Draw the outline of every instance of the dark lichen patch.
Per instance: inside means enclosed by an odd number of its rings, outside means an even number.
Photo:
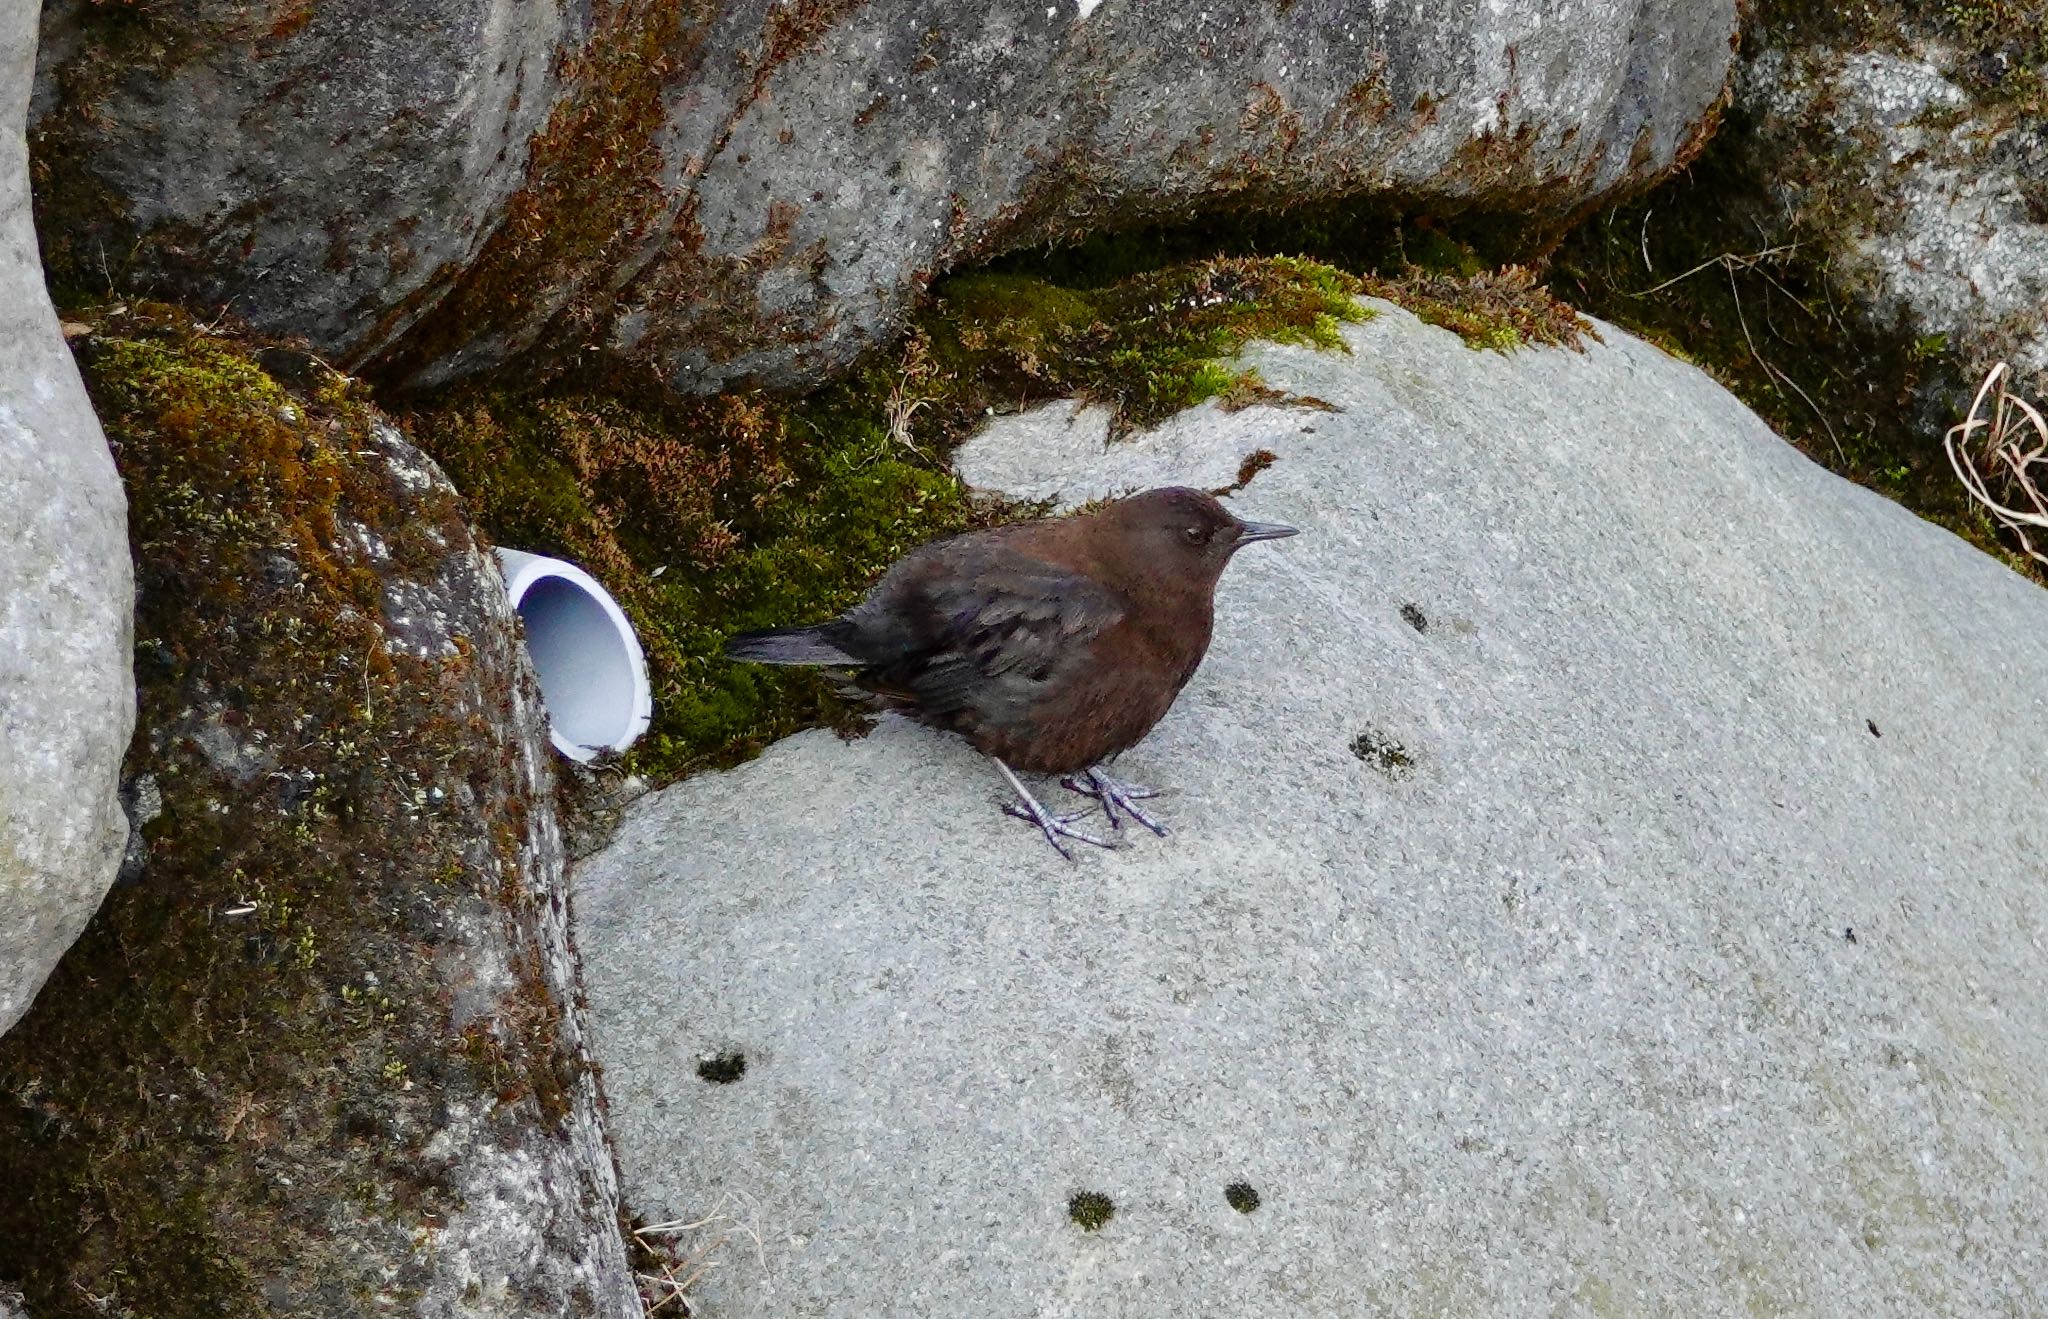
[[[499,544],[561,554],[589,568],[620,600],[646,647],[656,699],[655,722],[627,764],[657,779],[740,760],[803,726],[857,727],[861,715],[817,672],[726,663],[723,639],[738,630],[820,620],[851,605],[894,559],[925,540],[1029,511],[973,499],[945,464],[952,449],[991,414],[1074,394],[1104,402],[1125,426],[1152,422],[1199,400],[1226,394],[1248,374],[1218,362],[1255,337],[1339,347],[1338,325],[1362,316],[1347,277],[1308,262],[1227,260],[1157,271],[1099,288],[1067,287],[1015,274],[981,274],[945,282],[898,346],[872,356],[839,382],[795,400],[758,392],[686,399],[643,384],[631,392],[455,393],[415,412],[406,423],[416,441],[443,464]]]
[[[1249,1214],[1257,1210],[1262,1202],[1259,1192],[1247,1182],[1239,1181],[1227,1185],[1223,1194],[1230,1207],[1241,1214]]]
[[[1094,1191],[1078,1191],[1071,1196],[1068,1205],[1068,1217],[1085,1232],[1095,1232],[1105,1226],[1115,1214],[1115,1205],[1109,1196]]]
[[[1417,605],[1411,602],[1402,605],[1399,612],[1403,620],[1418,633],[1427,633],[1429,626],[1429,622],[1423,610]]]
[[[1416,756],[1401,743],[1377,729],[1369,729],[1354,738],[1350,745],[1351,752],[1358,760],[1395,779],[1405,778],[1418,763]]]
[[[696,1069],[699,1078],[709,1083],[720,1085],[730,1085],[740,1080],[747,1072],[748,1062],[745,1053],[737,1049],[729,1049],[699,1057]]]
[[[388,462],[370,410],[351,381],[322,370],[289,389],[247,348],[161,307],[89,315],[97,332],[79,338],[80,364],[126,485],[137,574],[138,729],[124,775],[155,790],[138,873],[108,898],[20,1024],[0,1041],[0,1275],[22,1285],[38,1315],[244,1316],[315,1307],[315,1296],[411,1298],[426,1278],[415,1235],[459,1206],[423,1149],[451,1097],[487,1112],[495,1086],[518,1092],[504,1119],[538,1131],[559,1117],[577,1064],[557,1051],[560,1011],[535,967],[523,968],[515,1005],[482,1003],[476,1031],[455,1037],[442,965],[462,947],[453,913],[494,921],[536,899],[520,887],[521,803],[490,723],[511,693],[494,687],[477,646],[423,659],[398,646],[386,592],[395,583],[434,584],[469,540],[452,492],[403,479]]]

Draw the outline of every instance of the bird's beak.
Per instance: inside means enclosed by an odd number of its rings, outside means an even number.
[[[1236,544],[1240,546],[1258,541],[1286,538],[1299,534],[1298,528],[1277,523],[1240,522]]]

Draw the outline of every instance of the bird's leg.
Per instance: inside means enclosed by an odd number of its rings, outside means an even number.
[[[1006,814],[1030,821],[1039,827],[1048,841],[1064,858],[1073,861],[1072,853],[1059,839],[1065,836],[1103,848],[1112,848],[1114,844],[1070,827],[1086,812],[1065,816],[1055,816],[1042,806],[1001,759],[991,756],[992,760],[1021,799],[1022,805],[1006,804],[1003,808]]]
[[[1160,796],[1159,791],[1115,779],[1098,765],[1079,775],[1070,775],[1062,779],[1062,784],[1069,789],[1098,799],[1112,827],[1121,830],[1120,811],[1161,837],[1168,836],[1169,830],[1138,807],[1136,801]]]

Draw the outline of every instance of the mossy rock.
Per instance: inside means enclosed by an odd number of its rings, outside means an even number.
[[[97,314],[79,359],[127,487],[137,564],[139,728],[124,771],[141,835],[129,870],[0,1051],[0,1280],[22,1286],[36,1315],[234,1316],[279,1313],[350,1315],[459,1297],[474,1269],[497,1269],[552,1313],[618,1313],[603,1293],[632,1294],[591,1146],[595,1086],[580,1064],[559,921],[561,871],[535,705],[500,580],[467,530],[455,491],[346,381],[303,352],[258,349],[209,333],[166,308]],[[534,1198],[509,1210],[478,1194],[482,1177]],[[522,1265],[511,1258],[529,1242],[514,1226],[542,1234],[552,1258]],[[478,1296],[468,1313],[515,1313]]]

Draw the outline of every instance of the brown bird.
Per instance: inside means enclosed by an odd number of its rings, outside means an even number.
[[[1097,798],[1113,829],[1122,829],[1120,811],[1163,837],[1168,831],[1135,804],[1157,793],[1110,777],[1103,764],[1142,739],[1162,718],[1201,662],[1211,638],[1215,586],[1234,553],[1248,543],[1296,535],[1294,527],[1241,521],[1205,492],[1172,486],[1146,491],[1085,514],[965,533],[919,547],[892,566],[858,606],[826,624],[744,633],[729,639],[725,655],[738,661],[847,668],[855,685],[929,725],[959,733],[994,761],[1023,803],[1004,810],[1036,824],[1055,848],[1072,860],[1062,836],[1105,847],[1111,843],[1073,827],[1083,814],[1055,815],[1038,803],[1014,771],[1061,774],[1067,788]]]

